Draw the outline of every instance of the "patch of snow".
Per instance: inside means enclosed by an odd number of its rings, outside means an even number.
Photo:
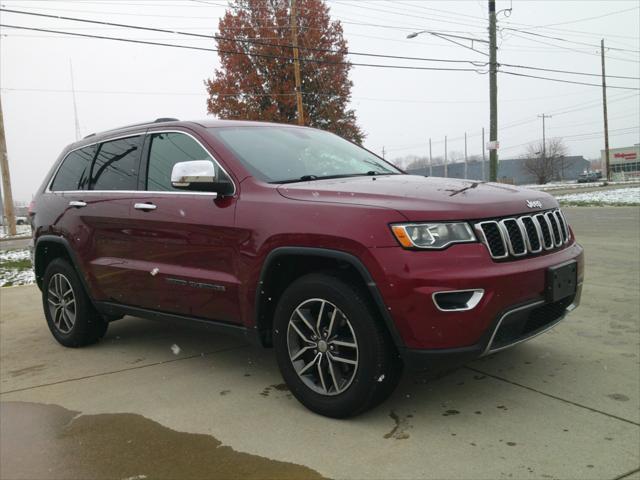
[[[35,276],[30,263],[25,268],[15,268],[11,263],[21,261],[30,260],[30,250],[26,249],[18,249],[0,252],[0,287],[31,284],[35,283]]]
[[[174,355],[178,355],[179,354],[181,350],[179,346],[177,344],[173,344],[171,347],[171,350]]]
[[[31,229],[30,225],[17,225],[16,227],[17,233],[16,237],[31,236]],[[13,238],[9,234],[8,226],[0,226],[0,238]]]
[[[542,185],[537,184],[519,185],[525,188],[543,191],[588,188],[598,187],[608,185],[620,185],[637,184],[639,180],[630,180],[628,181],[615,181],[605,182],[605,181],[581,183],[577,183],[577,181],[561,182],[554,182]]]
[[[159,268],[155,267],[157,268],[153,268],[150,272],[150,273],[152,276],[156,276],[159,271]]]
[[[590,203],[607,205],[612,204],[640,205],[640,187],[630,187],[611,190],[597,191],[560,195],[555,198],[560,202],[567,203]]]
[[[26,260],[30,259],[30,254],[29,249],[15,249],[17,250],[1,251],[0,254],[0,265],[5,262],[11,261],[15,261]]]
[[[0,268],[0,287],[11,286],[35,284],[35,275],[33,269],[25,270],[19,270],[15,269],[5,270]]]

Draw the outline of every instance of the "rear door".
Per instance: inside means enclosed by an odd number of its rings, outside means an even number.
[[[136,286],[128,273],[131,266],[131,244],[129,235],[131,202],[138,187],[138,175],[144,135],[139,134],[105,141],[95,145],[95,154],[91,167],[87,190],[69,193],[70,207],[76,209],[80,223],[73,236],[78,246],[77,252],[84,260],[91,284],[95,286],[94,296],[97,300],[116,301],[123,303],[131,303],[136,297],[135,292]]]
[[[172,167],[178,162],[210,159],[223,175],[228,175],[195,132],[179,131],[149,132],[145,144],[140,190],[135,201],[131,203],[134,227],[130,233],[136,268],[137,301],[140,306],[155,310],[235,323],[240,321],[238,296],[237,259],[237,247],[241,239],[233,224],[237,197],[237,181],[233,195],[220,198],[209,192],[194,192],[175,189],[170,182]]]

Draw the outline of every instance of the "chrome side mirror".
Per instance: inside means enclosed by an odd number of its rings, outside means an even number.
[[[171,176],[171,185],[176,188],[211,190],[209,188],[218,183],[217,171],[213,162],[209,160],[196,160],[194,161],[179,162],[173,165]]]

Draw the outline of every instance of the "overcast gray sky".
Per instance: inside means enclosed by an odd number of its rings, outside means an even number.
[[[203,83],[219,63],[216,53],[63,36],[2,28],[0,43],[0,83],[14,195],[17,200],[29,200],[64,145],[76,140],[69,63],[73,63],[78,113],[82,135],[135,122],[166,116],[195,120],[206,116],[206,94]],[[442,154],[444,135],[449,135],[449,152],[464,151],[463,134],[468,132],[469,154],[481,154],[481,129],[488,126],[488,76],[482,73],[379,69],[354,66],[351,77],[354,83],[352,105],[367,136],[364,145],[380,154],[384,146],[388,158],[426,154],[428,137],[432,137],[434,156]],[[510,17],[499,15],[501,31],[499,35],[499,62],[599,74],[600,70],[599,41],[605,37],[606,45],[620,50],[607,51],[607,74],[640,78],[640,1],[551,1],[497,0],[498,10],[512,8]],[[333,18],[342,20],[350,51],[468,60],[486,62],[486,56],[426,34],[409,41],[404,37],[412,31],[424,29],[486,39],[487,0],[447,1],[409,0],[328,0]],[[603,147],[601,88],[504,75],[499,76],[500,158],[522,155],[527,143],[542,138],[542,125],[538,115],[544,113],[554,116],[547,120],[547,137],[563,136],[572,154],[598,158]],[[1,0],[6,8],[213,34],[227,3],[223,0],[91,0],[81,1]],[[215,47],[214,41],[32,17],[2,12],[1,23],[210,47]],[[640,142],[640,98],[637,90],[608,89],[611,147],[628,146]],[[510,68],[514,72],[599,84],[601,78]],[[433,66],[441,64],[400,60],[367,59],[369,63]],[[610,78],[609,85],[640,88],[639,80]],[[352,56],[354,63],[363,58]]]

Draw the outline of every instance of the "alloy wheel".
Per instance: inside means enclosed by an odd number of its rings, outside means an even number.
[[[68,279],[62,273],[56,273],[51,277],[48,287],[47,299],[49,306],[50,315],[56,328],[62,333],[67,334],[71,331],[75,323],[76,317],[76,298],[72,287]]]
[[[329,301],[313,297],[303,302],[295,308],[289,320],[287,335],[287,343],[290,360],[298,376],[311,390],[322,395],[331,396],[344,392],[352,383],[358,369],[358,342],[350,321],[342,311]]]

